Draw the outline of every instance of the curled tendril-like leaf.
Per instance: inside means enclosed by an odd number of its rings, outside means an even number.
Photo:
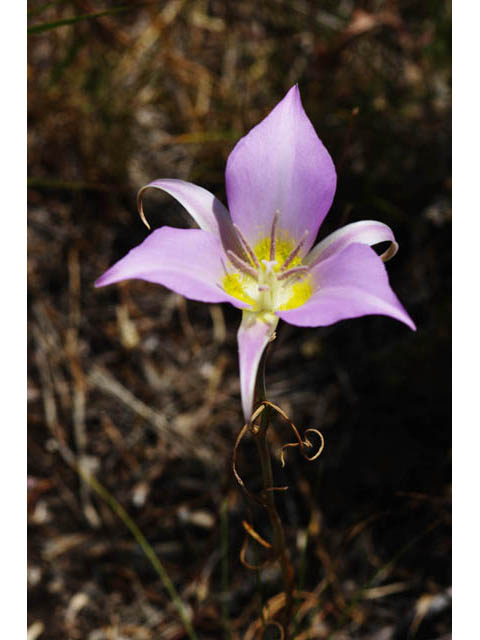
[[[397,243],[393,241],[390,244],[386,251],[385,251],[379,256],[383,262],[387,262],[388,261],[395,256],[397,252],[399,247]]]
[[[245,493],[248,498],[264,507],[264,502],[261,498],[261,496],[258,496],[247,488],[242,478],[238,472],[237,467],[237,458],[238,448],[243,438],[248,430],[251,429],[251,421],[245,424],[240,431],[236,439],[232,455],[232,470],[235,478],[237,482]]]
[[[249,422],[244,425],[240,431],[236,439],[233,451],[232,462],[232,467],[234,475],[238,483],[249,497],[259,504],[263,504],[261,498],[248,490],[237,469],[237,454],[239,445],[248,430],[255,436],[258,432],[259,426],[255,424],[256,419],[260,416],[267,406],[280,415],[293,431],[296,441],[283,445],[280,450],[280,460],[283,468],[285,465],[285,449],[290,448],[299,447],[304,458],[309,461],[314,461],[320,456],[324,449],[325,445],[325,440],[323,435],[318,429],[312,428],[306,429],[303,440],[294,423],[280,407],[269,401],[264,400],[257,408],[250,418]],[[309,456],[305,451],[305,448],[314,446],[308,438],[308,433],[315,433],[320,439],[320,445],[318,449],[314,454]],[[285,491],[289,487],[270,487],[264,491]]]
[[[137,197],[137,206],[140,217],[142,221],[150,231],[151,227],[146,218],[145,215],[143,208],[143,204],[142,200],[144,191],[145,191],[146,187],[142,187],[138,192]]]
[[[254,422],[260,414],[264,411],[266,406],[270,406],[272,404],[268,401],[263,401],[255,411],[252,415],[249,421],[248,425],[253,425]]]
[[[320,445],[317,451],[311,456],[307,455],[304,451],[305,447],[311,447],[313,446],[307,436],[303,441],[299,440],[298,442],[288,443],[282,446],[280,452],[280,458],[282,467],[286,466],[285,465],[285,449],[299,446],[302,454],[305,459],[309,461],[314,461],[320,456],[324,449],[325,445],[325,440],[323,435],[318,429],[310,428],[305,431],[305,436],[309,433],[315,433],[320,439]]]
[[[288,443],[282,446],[280,450],[280,459],[282,468],[285,467],[285,449],[300,446],[300,443],[296,442],[292,442],[294,443]]]
[[[243,481],[237,470],[237,454],[239,445],[245,434],[249,428],[249,422],[243,426],[238,435],[235,442],[233,450],[232,459],[232,467],[233,473],[238,483],[245,492],[250,495],[253,496],[246,487],[245,483]]]
[[[303,441],[296,426],[282,409],[276,405],[268,401],[264,401],[259,407],[257,411],[264,405],[270,407],[278,413],[290,427],[293,431],[297,442],[288,443],[282,446],[280,452],[280,458],[282,467],[285,467],[285,449],[299,446],[302,454],[305,459],[309,461],[313,461],[319,457],[324,450],[325,442],[323,434],[318,429],[312,428],[307,429],[304,434],[306,436],[310,433],[315,433],[320,439],[320,444],[319,448],[314,455],[310,456],[305,453],[305,447],[311,447],[313,446],[307,436]]]
[[[308,428],[304,433],[305,437],[308,433],[315,433],[320,439],[320,445],[316,453],[312,456],[307,456],[302,450],[302,453],[307,461],[313,461],[319,457],[323,451],[325,446],[325,440],[323,435],[318,429],[312,428]],[[303,444],[311,448],[313,446],[311,442],[310,442],[306,436]]]
[[[272,620],[267,620],[269,621],[265,621],[265,624],[263,629],[261,638],[263,639],[266,631],[269,626],[273,626],[280,630],[280,634],[279,639],[277,640],[284,640],[285,638],[285,632],[284,628],[278,621]]]
[[[248,422],[244,424],[237,436],[234,446],[232,456],[232,470],[236,480],[249,498],[261,505],[264,506],[264,502],[261,497],[251,492],[246,486],[237,469],[237,455],[239,446],[247,431],[250,431],[255,436],[258,432],[259,427],[255,423],[255,421],[265,409],[266,405],[271,403],[263,402],[265,403],[260,404],[253,414]],[[270,488],[270,490],[285,490],[283,488]]]
[[[260,544],[266,548],[271,550],[272,545],[261,536],[249,523],[244,520],[242,524],[246,532],[255,540]]]
[[[296,442],[287,443],[281,447],[280,454],[281,464],[285,467],[285,449],[293,447],[300,447],[301,452],[305,459],[312,461],[319,457],[324,448],[324,437],[318,429],[310,428],[305,431],[305,437],[303,441],[296,426],[282,409],[269,401],[263,400],[252,415],[249,421],[242,426],[236,438],[232,455],[232,471],[238,484],[250,499],[268,510],[268,501],[266,497],[268,492],[289,490],[287,486],[277,487],[266,487],[258,494],[251,492],[246,486],[237,469],[237,456],[239,446],[248,431],[255,437],[258,436],[261,427],[254,423],[268,406],[279,414],[294,432]],[[266,559],[263,563],[255,565],[250,563],[245,559],[250,537],[265,548],[273,551],[272,545],[258,534],[249,522],[243,521],[243,526],[247,534],[242,545],[240,556],[240,560],[245,567],[252,570],[258,570],[262,569],[278,557],[278,551],[273,557]],[[305,447],[313,447],[308,437],[308,433],[315,433],[320,439],[320,447],[313,455],[309,456],[305,453]],[[273,624],[281,630],[281,640],[285,637],[283,627],[275,621],[271,621],[267,624]]]
[[[243,542],[240,553],[240,560],[243,565],[247,568],[251,570],[256,570],[254,571],[260,570],[264,568],[272,562],[272,558],[268,558],[261,563],[256,565],[249,563],[246,559],[246,554],[250,537],[246,536]]]

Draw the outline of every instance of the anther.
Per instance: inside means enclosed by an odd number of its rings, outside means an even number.
[[[243,272],[249,275],[255,279],[257,279],[258,275],[254,268],[246,262],[240,258],[231,250],[227,250],[227,254],[229,258],[233,265]]]
[[[241,243],[245,251],[255,267],[260,268],[260,264],[253,250],[250,246],[247,240],[240,229],[236,224],[233,224],[233,228],[234,228]]]
[[[265,292],[270,291],[270,287],[267,285],[258,285],[258,291],[263,292]]]
[[[288,267],[288,265],[292,263],[292,262],[298,254],[304,243],[309,233],[306,229],[300,241],[296,247],[293,250],[282,265],[281,270],[282,271]]]
[[[294,267],[284,272],[277,276],[277,278],[279,281],[288,279],[289,277],[304,274],[309,271],[309,267],[304,265],[302,266]]]
[[[273,261],[275,260],[276,252],[276,228],[280,212],[277,208],[274,214],[272,222],[271,232],[270,239],[270,260]]]

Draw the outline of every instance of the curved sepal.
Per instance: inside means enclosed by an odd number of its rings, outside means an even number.
[[[355,243],[364,244],[371,246],[384,242],[389,242],[390,244],[387,250],[382,253],[379,257],[385,262],[394,257],[398,250],[399,246],[390,227],[383,223],[371,220],[360,221],[349,224],[337,230],[326,237],[312,249],[305,259],[306,264],[313,266],[319,262],[328,258],[334,254],[341,251],[351,244]]]

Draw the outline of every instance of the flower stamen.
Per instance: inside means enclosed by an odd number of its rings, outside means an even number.
[[[309,233],[306,229],[301,239],[297,245],[289,255],[286,259],[281,268],[281,271],[283,271],[291,264],[298,254],[302,247]]]
[[[256,270],[249,264],[240,258],[231,250],[227,250],[227,254],[230,260],[234,266],[244,273],[250,276],[255,279],[257,279],[258,275]]]
[[[303,266],[294,267],[288,270],[283,272],[279,275],[278,274],[277,279],[280,281],[285,280],[293,276],[294,276],[302,274],[307,273],[309,269],[309,267],[305,265],[301,265]]]
[[[229,260],[227,267],[230,272],[225,274],[223,281],[225,292],[251,305],[251,309],[257,314],[288,310],[300,306],[312,295],[312,289],[309,266],[303,264],[299,254],[308,233],[307,231],[290,253],[293,242],[278,229],[279,211],[275,210],[269,235],[265,237],[252,249],[239,228],[235,227],[241,247],[237,252],[229,249],[225,252]]]
[[[247,255],[250,259],[253,265],[258,269],[260,268],[260,264],[253,250],[249,244],[247,240],[238,226],[234,222],[233,227],[236,232],[241,244]]]
[[[270,238],[270,261],[274,261],[276,254],[276,228],[280,212],[277,208],[273,217]]]

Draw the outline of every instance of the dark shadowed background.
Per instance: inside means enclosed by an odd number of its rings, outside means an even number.
[[[301,590],[312,595],[303,599],[297,617],[297,639],[444,640],[450,637],[450,239],[450,5],[445,0],[323,0],[168,0],[161,2],[29,2],[29,526],[29,640],[170,640],[186,637],[176,611],[156,574],[125,526],[76,474],[75,463],[89,470],[124,506],[151,543],[190,610],[199,639],[259,637],[259,607],[282,589],[278,569],[270,566],[259,579],[239,563],[248,509],[230,474],[230,455],[241,422],[236,337],[240,314],[235,308],[190,302],[161,287],[136,280],[96,291],[92,283],[104,270],[147,236],[135,209],[136,190],[155,177],[183,178],[204,186],[225,202],[223,167],[234,143],[273,108],[295,82],[299,83],[305,110],[334,160],[339,175],[336,198],[319,237],[351,221],[374,218],[392,226],[401,248],[388,266],[392,286],[418,326],[416,333],[388,317],[367,317],[313,330],[281,325],[267,368],[268,395],[302,428],[320,427],[327,443],[321,458],[311,465],[290,449],[285,470],[275,457],[275,482],[291,487],[277,496]],[[144,206],[152,226],[189,226],[188,215],[169,197],[147,192]],[[246,442],[240,453],[241,472],[252,487],[260,473],[253,449]],[[276,452],[285,435],[280,424],[272,441]],[[255,525],[268,536],[259,515]]]

